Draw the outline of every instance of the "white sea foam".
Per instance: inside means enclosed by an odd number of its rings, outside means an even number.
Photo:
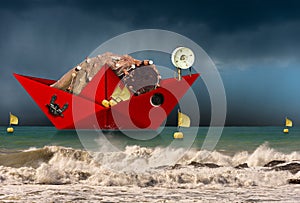
[[[252,154],[245,152],[240,152],[232,156],[225,155],[219,152],[199,151],[192,150],[181,156],[183,149],[157,148],[149,148],[137,146],[129,146],[122,152],[107,152],[89,153],[85,151],[55,146],[44,147],[43,149],[38,149],[36,153],[43,153],[47,156],[52,153],[52,157],[48,161],[46,159],[35,168],[25,165],[19,168],[14,167],[0,166],[0,182],[7,184],[22,184],[27,183],[38,184],[73,184],[84,183],[92,185],[113,186],[138,186],[142,187],[155,186],[170,188],[196,188],[205,185],[225,185],[235,187],[264,186],[270,187],[286,185],[289,179],[296,179],[300,177],[300,173],[293,174],[288,171],[276,171],[262,166],[273,160],[283,160],[289,162],[300,159],[299,152],[294,152],[290,154],[285,154],[278,152],[264,144],[256,149]],[[216,168],[202,167],[195,167],[189,164],[192,162],[199,163],[212,163],[221,166]],[[167,158],[172,163],[177,156],[182,157],[175,168],[173,164],[169,165],[165,165]],[[246,162],[251,168],[237,169],[233,167]]]
[[[247,162],[249,166],[263,166],[273,160],[283,160],[289,162],[295,160],[300,160],[300,156],[299,152],[293,152],[290,154],[284,154],[273,149],[268,147],[267,143],[265,143],[257,148],[247,159]]]
[[[34,151],[38,149],[37,147],[30,147],[30,148],[23,150],[23,152]]]

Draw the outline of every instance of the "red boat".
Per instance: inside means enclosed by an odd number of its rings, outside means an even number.
[[[146,129],[155,130],[164,122],[169,114],[194,82],[198,78],[199,74],[193,74],[184,76],[179,80],[175,78],[164,79],[160,81],[160,86],[150,91],[143,94],[137,95],[130,93],[130,98],[126,101],[122,101],[111,107],[104,107],[102,101],[111,96],[117,87],[122,88],[122,81],[108,66],[104,66],[87,85],[80,94],[77,95],[49,86],[57,81],[22,75],[14,73],[14,75],[32,98],[57,129]]]

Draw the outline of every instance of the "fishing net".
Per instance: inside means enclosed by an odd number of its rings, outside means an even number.
[[[160,75],[156,67],[151,60],[138,60],[128,55],[119,55],[108,52],[101,55],[91,58],[87,58],[82,62],[74,67],[65,74],[50,87],[52,87],[73,93],[74,94],[78,95],[84,88],[93,78],[106,63],[113,71],[124,83],[133,93],[138,95],[152,90],[159,86]]]

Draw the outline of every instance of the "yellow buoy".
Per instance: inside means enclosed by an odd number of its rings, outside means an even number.
[[[9,133],[13,133],[14,131],[13,127],[10,125],[18,125],[19,119],[18,121],[18,117],[12,114],[12,113],[8,114],[10,115],[9,122],[9,127],[7,127],[7,132]]]
[[[288,127],[287,129],[286,127],[283,131],[284,133],[288,133],[289,131]]]
[[[8,133],[13,133],[14,131],[13,127],[8,127],[7,130]]]
[[[182,132],[175,132],[173,136],[175,140],[176,139],[183,139],[184,136]]]

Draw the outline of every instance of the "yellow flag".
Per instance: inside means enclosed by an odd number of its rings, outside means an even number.
[[[14,115],[10,113],[10,124],[18,125],[18,118]]]
[[[190,127],[190,118],[186,115],[178,111],[178,126],[183,127]]]
[[[287,118],[286,119],[286,126],[288,127],[292,127],[292,120],[291,120]]]

